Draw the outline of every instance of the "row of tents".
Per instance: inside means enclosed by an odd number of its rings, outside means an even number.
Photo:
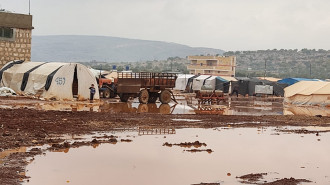
[[[12,89],[18,94],[22,95],[35,96],[40,98],[62,100],[87,100],[89,97],[89,88],[91,84],[95,84],[96,92],[98,92],[98,88],[96,78],[98,71],[92,70],[81,64],[75,63],[63,63],[51,62],[53,63],[36,62],[12,61],[8,63],[0,69],[0,87],[7,87]],[[212,90],[221,90],[226,93],[231,93],[234,87],[238,88],[238,93],[244,96],[248,95],[251,96],[261,93],[271,94],[278,96],[284,96],[286,103],[305,105],[315,105],[330,106],[330,82],[327,82],[315,79],[291,78],[282,79],[268,78],[239,78],[219,76],[201,75],[179,74],[176,83],[175,90],[190,92],[203,89]],[[99,93],[95,93],[94,99],[99,99]],[[116,77],[109,75],[113,78],[117,78]]]

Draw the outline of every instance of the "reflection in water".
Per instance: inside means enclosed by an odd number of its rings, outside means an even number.
[[[168,104],[158,104],[154,103],[146,104],[138,104],[137,107],[133,107],[136,106],[136,105],[133,106],[132,103],[125,103],[122,102],[118,103],[106,103],[101,106],[100,109],[101,112],[121,113],[154,113],[167,114],[171,114],[175,108],[176,104],[175,104],[171,106]]]
[[[26,166],[28,171],[26,175],[31,177],[30,182],[23,184],[44,185],[66,184],[69,180],[71,185],[85,185],[94,184],[103,185],[112,184],[129,185],[133,184],[156,185],[172,185],[195,184],[202,182],[214,183],[219,182],[223,185],[236,185],[241,184],[236,177],[251,173],[268,173],[262,181],[273,181],[277,178],[291,177],[311,180],[317,184],[329,184],[330,161],[328,156],[330,152],[328,145],[330,141],[330,133],[324,133],[320,136],[308,135],[286,134],[274,135],[274,130],[270,128],[264,129],[261,133],[258,128],[216,129],[203,129],[189,128],[185,129],[177,129],[175,134],[169,134],[164,137],[146,134],[141,136],[136,132],[115,132],[116,137],[124,139],[130,136],[134,142],[119,142],[115,145],[107,144],[100,144],[96,149],[89,147],[71,148],[68,153],[47,152],[45,156],[36,156],[34,162]],[[173,143],[195,142],[196,141],[207,144],[199,149],[203,150],[210,149],[214,151],[210,154],[206,152],[190,153],[179,147],[163,147],[164,142]],[[322,138],[318,142],[317,138]]]
[[[221,102],[220,105],[204,105],[190,102],[185,99],[178,99],[178,104],[171,103],[167,104],[154,103],[152,104],[141,104],[136,101],[124,103],[125,102],[117,102],[120,100],[106,100],[99,102],[92,103],[86,102],[44,101],[38,101],[34,103],[31,102],[32,100],[20,102],[16,102],[17,100],[9,102],[2,102],[0,108],[11,109],[25,108],[41,110],[77,111],[105,112],[114,113],[144,113],[167,114],[207,114],[230,115],[254,115],[258,116],[263,115],[306,115],[313,116],[317,115],[326,116],[330,116],[330,108],[323,107],[319,108],[313,107],[294,107],[296,106],[288,107],[289,106],[283,107],[282,99],[274,99],[276,100],[268,99],[242,98],[238,99],[230,98],[225,102]]]
[[[284,115],[299,115],[314,116],[318,115],[325,116],[330,116],[330,106],[329,108],[325,107],[316,107],[298,106],[291,106],[289,107],[284,107]]]
[[[161,135],[176,134],[176,130],[173,128],[161,128],[145,127],[139,127],[138,131],[138,135]]]

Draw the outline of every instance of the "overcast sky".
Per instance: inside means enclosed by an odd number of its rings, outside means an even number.
[[[207,47],[228,50],[288,49],[300,49],[304,48],[315,49],[330,49],[330,0],[31,0],[31,13],[33,17],[34,35],[97,35],[172,42],[197,47]],[[19,13],[28,13],[29,0],[0,0],[0,8]]]

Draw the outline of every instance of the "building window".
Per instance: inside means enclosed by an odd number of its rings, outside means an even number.
[[[203,66],[203,63],[200,63],[200,66]]]
[[[0,37],[5,38],[13,38],[14,36],[14,29],[10,28],[0,28]]]

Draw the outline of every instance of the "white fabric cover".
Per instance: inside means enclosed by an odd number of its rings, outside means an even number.
[[[95,93],[94,99],[99,99],[98,86],[95,78],[91,71],[82,64],[72,63],[54,63],[32,62],[25,62],[21,64],[17,64],[3,72],[2,79],[0,83],[0,87],[8,87],[14,90],[18,94],[29,96],[36,96],[42,98],[48,99],[67,100],[72,100],[74,99],[72,91],[72,87],[75,67],[77,67],[78,89],[78,100],[84,100],[89,99],[90,92],[89,88],[93,83],[96,90],[96,95]],[[30,72],[26,87],[23,92],[21,90],[21,86],[24,73],[40,64],[44,64],[38,68],[31,72]],[[54,74],[51,84],[47,92],[45,89],[45,86],[48,75],[54,71],[59,68],[62,67]]]
[[[213,88],[211,89],[214,90],[215,90],[216,82],[216,77],[218,76],[213,76],[205,80],[205,85]]]
[[[203,85],[205,79],[211,76],[209,75],[201,75],[198,77],[193,79],[193,83],[192,88],[194,91],[199,90],[201,90],[201,88]]]
[[[284,91],[285,91],[284,98],[285,96],[284,102],[289,104],[306,105],[328,106],[330,106],[330,82],[314,81],[302,81],[285,88]]]
[[[176,80],[176,81],[175,85],[174,90],[179,90],[184,91],[186,88],[188,81],[188,79],[196,75],[184,74],[179,74]]]

